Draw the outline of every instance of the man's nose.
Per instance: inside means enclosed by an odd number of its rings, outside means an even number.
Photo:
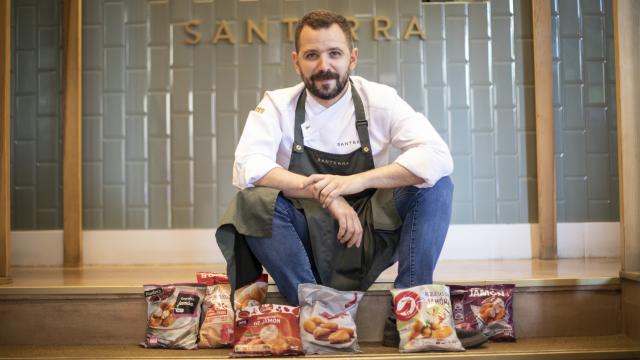
[[[318,68],[321,70],[325,71],[330,69],[330,60],[327,54],[321,54],[319,58]]]

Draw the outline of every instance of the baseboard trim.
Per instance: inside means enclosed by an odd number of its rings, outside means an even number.
[[[627,280],[636,282],[640,282],[640,272],[625,271],[621,271],[620,273],[620,277]]]
[[[173,229],[171,230],[87,230],[83,232],[83,256],[85,265],[125,265],[223,263],[224,259],[214,239],[215,229]],[[476,224],[464,225],[456,224],[451,226],[441,256],[443,260],[520,259],[537,258],[538,224]],[[620,249],[619,244],[619,222],[608,223],[558,223],[558,258],[603,257],[618,257]],[[46,231],[12,231],[11,264],[17,266],[59,266],[63,264],[63,230],[50,230]]]

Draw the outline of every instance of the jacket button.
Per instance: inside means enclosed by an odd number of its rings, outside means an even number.
[[[364,145],[363,150],[365,153],[369,152],[369,147],[365,146]]]
[[[295,146],[295,150],[298,151],[302,150],[302,146],[300,144],[296,144]]]

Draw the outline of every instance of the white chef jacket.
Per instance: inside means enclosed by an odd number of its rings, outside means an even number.
[[[401,153],[394,161],[425,181],[416,187],[431,187],[442,177],[453,173],[453,162],[448,147],[424,115],[413,110],[397,93],[395,89],[357,76],[350,76],[362,99],[367,120],[374,165],[378,167],[388,164],[391,146],[400,149]],[[250,113],[236,150],[233,171],[233,184],[240,189],[254,187],[256,182],[276,166],[287,169],[289,165],[294,137],[295,110],[298,98],[304,87],[303,82],[292,87],[266,92],[259,105]],[[351,153],[361,147],[355,124],[355,114],[350,85],[346,92],[335,104],[327,108],[317,102],[311,95],[307,94],[305,108],[307,117],[302,125],[305,146],[328,153],[341,154]]]

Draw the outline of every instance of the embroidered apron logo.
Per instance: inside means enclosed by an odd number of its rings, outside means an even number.
[[[320,157],[316,157],[315,160],[319,163],[325,164],[331,166],[337,166],[346,167],[350,165],[350,162],[348,161],[339,161],[321,158]]]

